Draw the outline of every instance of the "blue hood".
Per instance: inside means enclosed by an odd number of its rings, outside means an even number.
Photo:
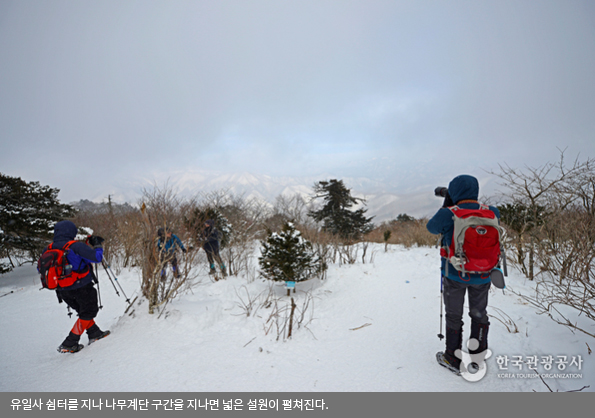
[[[54,237],[53,241],[58,242],[69,241],[74,240],[77,234],[78,230],[76,226],[72,221],[65,220],[57,223],[54,227]]]
[[[479,186],[478,181],[475,177],[468,175],[459,175],[453,179],[450,183],[448,187],[448,192],[452,200],[456,204],[462,200],[477,200],[479,193]]]

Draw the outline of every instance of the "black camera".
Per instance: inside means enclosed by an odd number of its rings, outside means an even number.
[[[443,197],[444,199],[443,206],[441,207],[445,208],[447,207],[454,206],[454,203],[451,198],[448,192],[448,188],[446,187],[436,187],[434,191],[436,197]]]
[[[435,196],[440,197],[446,197],[448,194],[448,188],[444,187],[438,187],[434,190]]]

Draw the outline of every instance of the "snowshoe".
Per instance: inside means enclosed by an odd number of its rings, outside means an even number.
[[[76,344],[72,346],[67,346],[63,344],[59,346],[57,351],[61,353],[75,353],[82,350],[85,346],[81,344]]]
[[[98,335],[94,337],[89,337],[89,345],[94,342],[107,336],[110,335],[110,331],[108,329],[107,331],[103,331]]]
[[[215,268],[211,268],[209,272],[209,275],[216,275],[217,273],[217,272]]]
[[[459,368],[455,365],[448,361],[446,357],[444,352],[440,352],[436,353],[436,355],[437,363],[446,368],[455,374],[459,376],[461,375]]]

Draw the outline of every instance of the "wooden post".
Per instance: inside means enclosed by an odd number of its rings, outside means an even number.
[[[292,328],[294,312],[296,307],[296,305],[293,298],[291,298],[291,309],[289,321],[289,327],[288,334],[287,338],[291,338],[292,334]]]

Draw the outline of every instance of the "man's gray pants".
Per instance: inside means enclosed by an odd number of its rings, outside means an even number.
[[[455,330],[460,330],[464,324],[462,320],[464,312],[464,308],[465,294],[468,293],[469,311],[469,315],[473,322],[481,324],[489,324],[487,309],[489,290],[492,282],[478,285],[463,283],[443,277],[443,294],[445,309],[446,327]]]

